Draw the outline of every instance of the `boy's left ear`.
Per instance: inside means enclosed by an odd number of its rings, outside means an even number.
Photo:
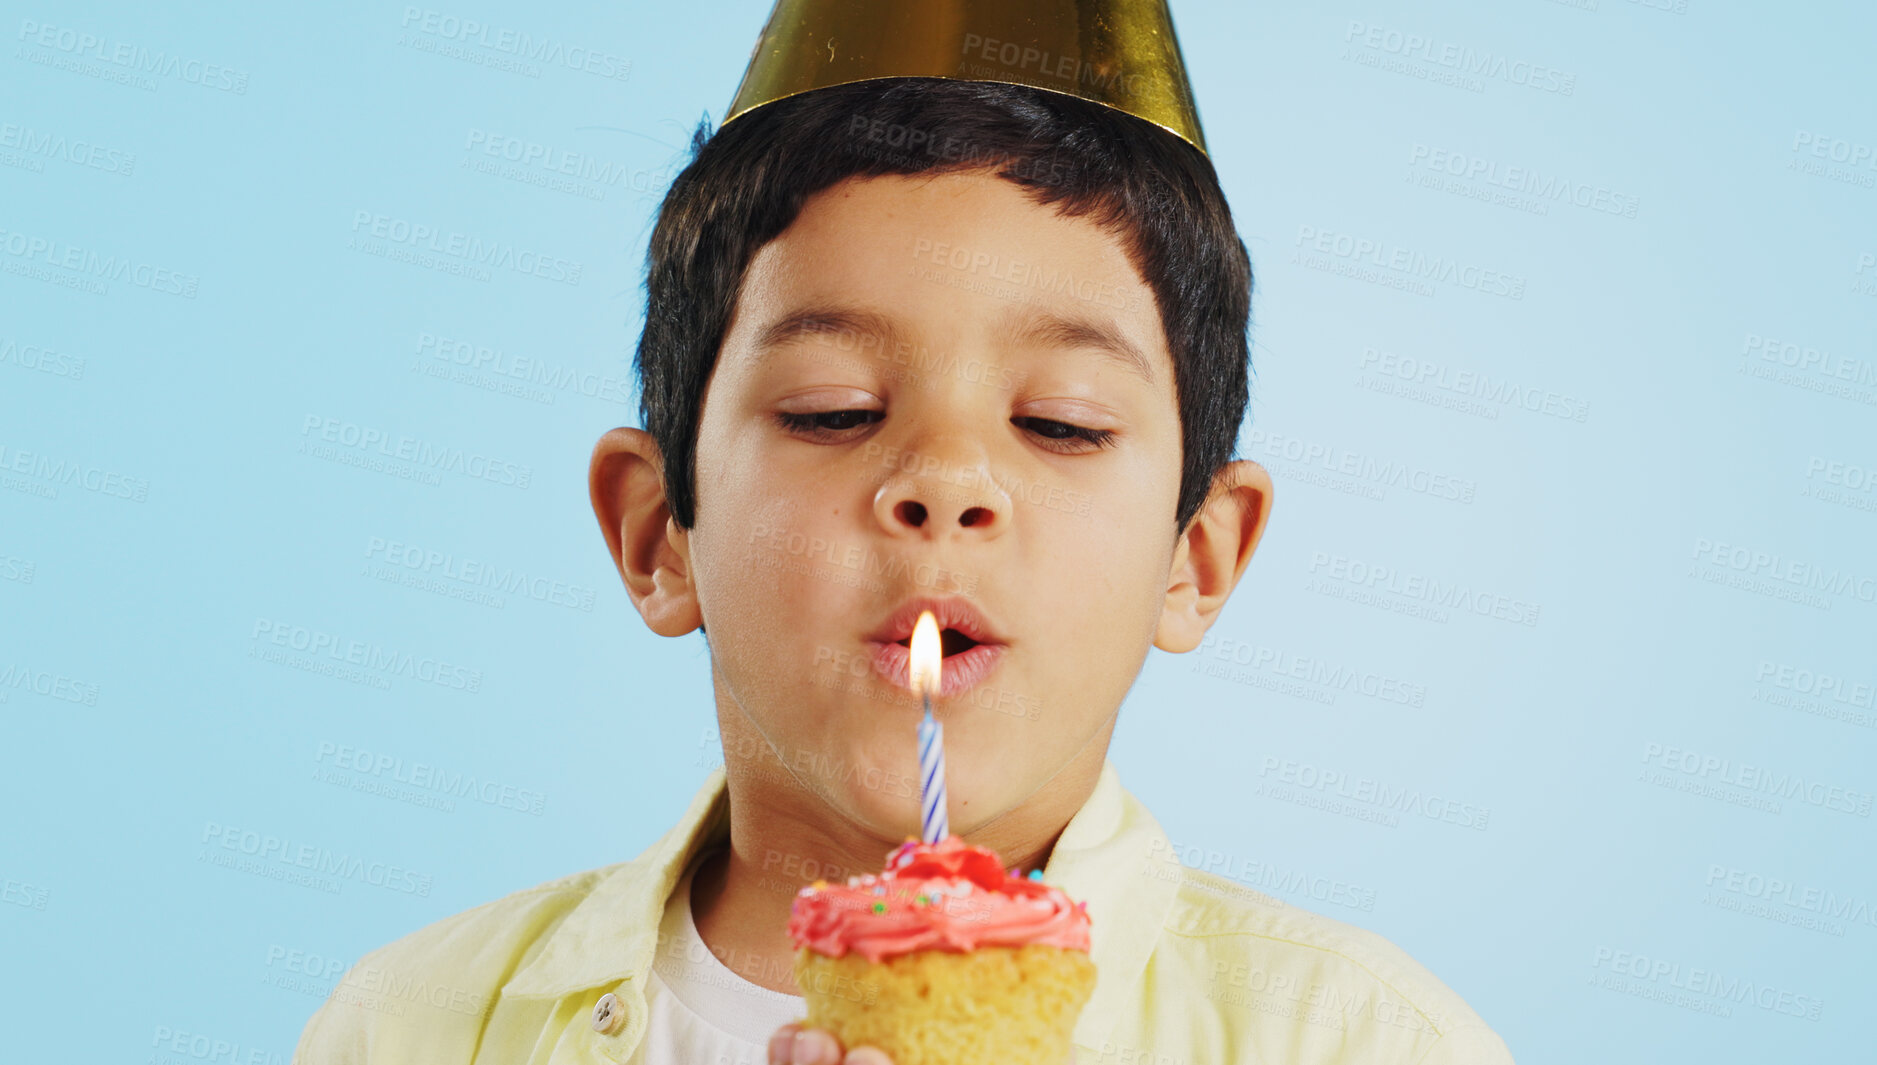
[[[1153,645],[1167,652],[1182,653],[1196,648],[1226,602],[1247,565],[1267,523],[1273,498],[1273,486],[1267,471],[1256,461],[1236,460],[1219,470],[1207,499],[1177,543],[1172,562],[1166,598]]]

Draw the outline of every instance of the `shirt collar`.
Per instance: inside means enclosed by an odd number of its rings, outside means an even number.
[[[1045,867],[1044,878],[1085,904],[1091,916],[1091,957],[1098,970],[1097,988],[1077,1024],[1076,1043],[1099,1047],[1140,978],[1179,889],[1179,863],[1158,823],[1141,803],[1123,788],[1112,762],[1105,761],[1094,790],[1060,836]],[[728,837],[728,798],[723,767],[713,769],[676,825],[637,858],[600,870],[592,890],[554,931],[539,954],[517,971],[502,993],[517,997],[556,997],[596,987],[631,983],[641,990],[653,961],[666,902],[694,856]]]

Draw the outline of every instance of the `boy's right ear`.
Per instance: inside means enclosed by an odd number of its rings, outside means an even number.
[[[622,426],[609,431],[596,444],[589,467],[589,493],[597,520],[633,604],[653,632],[670,637],[682,636],[700,627],[702,618],[692,578],[688,535],[671,517],[663,481],[663,458],[653,438],[642,430]]]

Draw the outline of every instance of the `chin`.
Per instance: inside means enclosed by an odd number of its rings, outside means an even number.
[[[976,833],[986,825],[1023,805],[1048,777],[1032,775],[1031,767],[1006,764],[990,767],[993,771],[981,779],[953,772],[948,788],[952,831],[961,836]],[[967,797],[970,805],[963,805],[961,800]],[[948,756],[948,773],[951,760]]]
[[[885,843],[889,850],[908,836],[920,835],[919,812],[919,787],[917,778],[886,773],[875,789],[858,782],[843,786],[846,792],[843,801],[847,814],[865,829]],[[864,871],[879,872],[878,868]]]

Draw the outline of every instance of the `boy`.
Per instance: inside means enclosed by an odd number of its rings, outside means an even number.
[[[1176,654],[1197,648],[1251,558],[1271,511],[1272,486],[1262,467],[1229,459],[1247,399],[1250,267],[1193,120],[1142,95],[1184,84],[1163,3],[1118,5],[1095,24],[1137,28],[1141,8],[1163,22],[1170,55],[1127,50],[1146,37],[1090,43],[1082,24],[1076,54],[1028,43],[1015,54],[1076,91],[1020,84],[1029,74],[994,66],[944,81],[893,43],[917,39],[905,26],[871,28],[836,0],[780,5],[728,120],[675,180],[648,250],[647,321],[639,350],[644,430],[615,429],[595,449],[591,502],[624,584],[647,626],[671,638],[703,631],[709,650],[725,767],[712,773],[678,825],[634,861],[555,880],[441,921],[367,955],[308,1025],[295,1056],[302,1063],[882,1062],[793,1023],[802,1014],[784,929],[794,892],[809,881],[878,871],[886,852],[919,830],[915,701],[897,664],[919,611],[932,610],[945,630],[942,696],[951,828],[1023,872],[1039,869],[1092,914],[1098,983],[1076,1029],[1077,1061],[1504,1064],[1505,1044],[1450,989],[1381,937],[1185,869],[1105,758],[1116,715],[1151,645]],[[398,1016],[352,990],[420,980],[432,992]],[[843,45],[872,65],[864,79],[802,57]],[[962,3],[955,56],[995,35]]]

